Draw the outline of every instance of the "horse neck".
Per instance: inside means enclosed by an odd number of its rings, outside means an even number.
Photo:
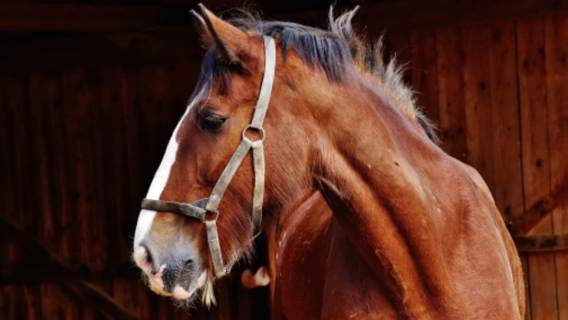
[[[333,106],[312,106],[319,112],[327,112],[324,132],[330,133],[318,141],[319,162],[315,167],[314,178],[336,217],[361,256],[374,270],[391,292],[396,306],[410,317],[431,314],[437,310],[447,315],[449,311],[439,303],[452,301],[452,286],[448,272],[444,268],[444,259],[439,248],[445,228],[456,223],[442,220],[431,214],[440,210],[437,200],[444,191],[436,181],[450,177],[442,177],[454,161],[428,140],[418,124],[394,106],[379,92],[363,81],[349,88],[334,90]],[[458,305],[454,302],[443,305]],[[449,208],[454,204],[445,203]]]
[[[319,315],[322,295],[325,264],[328,252],[329,242],[328,228],[331,221],[331,212],[319,192],[313,192],[300,197],[296,202],[291,204],[277,216],[273,222],[268,224],[267,232],[268,248],[268,260],[270,272],[271,284],[272,311],[276,314],[292,308],[294,313],[306,316],[313,315]],[[310,281],[306,282],[306,276],[310,277]],[[301,304],[296,304],[297,300],[302,302]],[[303,297],[299,300],[298,295]]]

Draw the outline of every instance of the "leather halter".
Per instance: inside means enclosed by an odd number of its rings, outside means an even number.
[[[225,192],[240,165],[248,152],[252,149],[254,177],[254,186],[252,204],[252,217],[255,233],[260,230],[264,192],[265,178],[264,142],[264,133],[263,124],[270,99],[274,79],[276,59],[276,52],[274,40],[270,37],[263,36],[265,58],[264,63],[264,73],[258,98],[251,123],[243,129],[241,142],[235,151],[218,179],[209,197],[189,203],[144,198],[141,205],[142,209],[177,213],[200,221],[205,224],[208,244],[216,279],[229,273],[230,266],[225,265],[221,250],[216,222],[219,216],[218,208]],[[261,136],[258,140],[251,140],[246,133],[254,131],[259,132]]]

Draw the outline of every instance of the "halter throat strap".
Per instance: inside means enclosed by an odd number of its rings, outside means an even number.
[[[252,205],[252,218],[255,234],[260,230],[262,219],[262,211],[265,181],[265,164],[263,143],[265,135],[263,125],[271,95],[275,73],[276,61],[276,50],[274,41],[271,37],[263,36],[264,50],[264,72],[260,90],[251,122],[242,132],[242,140],[228,162],[213,188],[212,192],[208,198],[198,200],[192,203],[187,203],[154,199],[143,199],[141,205],[142,209],[152,210],[162,212],[171,212],[183,215],[190,218],[198,220],[205,224],[207,241],[216,279],[225,275],[230,271],[231,265],[225,265],[218,235],[217,222],[219,215],[218,209],[225,192],[246,155],[252,150],[254,182]],[[260,138],[253,140],[247,135],[253,131],[260,133]]]

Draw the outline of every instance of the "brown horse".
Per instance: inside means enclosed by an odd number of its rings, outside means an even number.
[[[383,65],[373,50],[366,48],[350,28],[354,10],[330,21],[329,32],[291,23],[239,19],[230,24],[201,7],[201,14],[197,14],[203,45],[208,49],[197,88],[169,143],[141,210],[134,241],[134,260],[143,271],[153,291],[182,300],[192,300],[200,291],[205,303],[213,302],[212,286],[215,278],[225,275],[236,261],[249,255],[260,210],[265,211],[262,229],[268,237],[273,317],[293,319],[400,318],[429,319],[521,319],[524,315],[524,292],[521,266],[515,248],[485,183],[475,170],[446,154],[433,142],[429,122],[417,111],[410,90],[403,85],[397,68],[392,64]],[[264,205],[257,207],[259,197]],[[250,149],[254,156],[245,156]]]

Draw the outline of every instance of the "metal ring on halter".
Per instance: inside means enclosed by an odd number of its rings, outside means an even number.
[[[242,139],[246,141],[251,144],[256,143],[261,143],[263,142],[265,137],[265,133],[264,128],[258,128],[254,127],[250,124],[243,129],[242,134]],[[260,138],[255,140],[251,140],[246,134],[248,130],[254,131],[260,133]]]

